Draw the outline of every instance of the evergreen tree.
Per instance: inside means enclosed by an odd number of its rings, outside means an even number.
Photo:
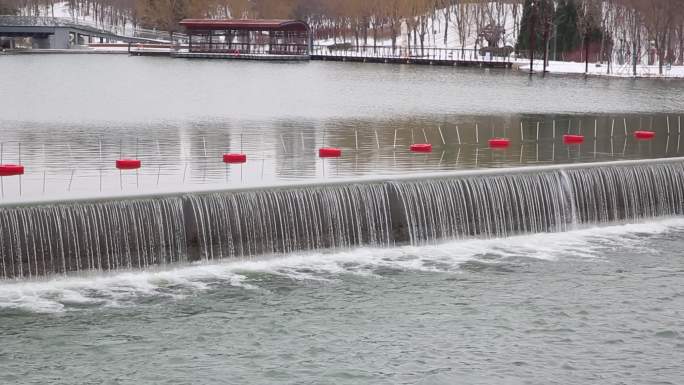
[[[580,46],[582,38],[577,25],[578,21],[577,6],[574,0],[559,0],[557,10],[554,19],[554,23],[556,26],[556,45],[558,53],[569,52],[576,50]]]
[[[520,31],[516,45],[516,50],[518,53],[529,51],[531,42],[530,38],[533,26],[536,37],[535,52],[542,52],[544,47],[544,39],[545,21],[551,21],[555,13],[553,0],[525,0],[520,26]]]

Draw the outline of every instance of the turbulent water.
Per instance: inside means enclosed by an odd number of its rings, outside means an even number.
[[[171,263],[289,253],[298,251],[401,244],[418,244],[449,239],[506,237],[517,234],[564,231],[580,224],[596,224],[682,214],[684,210],[684,169],[681,162],[654,163],[524,171],[511,174],[490,174],[323,186],[287,187],[269,189],[89,203],[73,203],[0,209],[0,271],[5,278],[26,277],[87,270],[108,271],[120,269],[143,268]]]
[[[684,261],[681,256],[684,220],[666,218],[642,223],[486,240],[472,239],[430,245],[389,248],[358,248],[335,252],[292,253],[279,258],[253,261],[211,262],[152,271],[136,271],[35,281],[0,283],[0,383],[113,384],[454,384],[681,384],[684,355]]]
[[[0,269],[5,277],[25,277],[85,270],[107,270],[145,268],[151,265],[187,261],[187,244],[185,236],[186,227],[183,219],[181,198],[154,200],[124,200],[115,202],[34,206],[3,210],[0,214]]]
[[[0,209],[0,243],[4,277],[25,277],[0,281],[0,383],[111,384],[323,384],[616,384],[680,384],[684,354],[684,241],[684,168],[680,160],[647,163],[476,173],[378,182],[283,187],[103,202],[68,203]],[[36,277],[69,271],[67,275]]]

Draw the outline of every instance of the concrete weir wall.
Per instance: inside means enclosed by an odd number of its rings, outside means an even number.
[[[73,271],[133,269],[182,262],[286,253],[310,250],[344,248],[369,245],[377,247],[432,242],[444,239],[479,237],[502,237],[524,233],[562,231],[579,224],[597,224],[661,216],[684,214],[684,158],[499,169],[486,169],[348,181],[314,182],[216,190],[128,196],[117,196],[68,200],[0,203],[0,278],[6,279],[61,274]]]

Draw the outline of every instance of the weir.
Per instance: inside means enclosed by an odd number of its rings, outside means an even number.
[[[491,170],[477,170],[419,176],[407,176],[383,179],[319,183],[145,196],[68,201],[4,204],[0,206],[0,277],[4,279],[40,276],[87,270],[102,271],[145,268],[154,265],[286,253],[308,250],[424,243],[445,239],[503,237],[524,233],[563,231],[580,224],[596,224],[684,214],[684,158],[649,161],[633,161]]]

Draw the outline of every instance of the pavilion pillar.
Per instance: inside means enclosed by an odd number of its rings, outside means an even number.
[[[249,51],[249,44],[250,40],[249,36],[249,32],[244,30],[239,32],[240,35],[241,51],[248,53]]]
[[[273,31],[269,31],[268,34],[269,37],[268,42],[268,48],[267,52],[268,54],[272,54],[273,53],[274,35]]]

